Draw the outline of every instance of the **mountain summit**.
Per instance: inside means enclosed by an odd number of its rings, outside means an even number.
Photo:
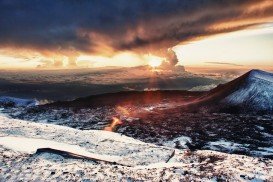
[[[252,70],[238,78],[232,81],[225,84],[220,85],[206,94],[197,101],[198,105],[204,106],[215,109],[215,108],[226,111],[237,112],[263,112],[261,113],[268,112],[273,112],[273,74],[271,73],[260,70]]]

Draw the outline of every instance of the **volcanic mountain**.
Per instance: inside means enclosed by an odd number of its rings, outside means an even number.
[[[273,113],[273,74],[271,73],[259,70],[252,70],[232,81],[225,84],[222,84],[202,96],[203,97],[198,98],[194,104],[191,104],[191,107],[201,108],[200,107],[215,111],[215,110],[222,111],[236,112],[239,113],[244,112],[267,113]]]
[[[86,97],[79,98],[72,101],[61,101],[48,104],[45,106],[56,107],[70,107],[87,108],[107,106],[126,105],[139,105],[143,106],[144,105],[157,104],[161,103],[172,102],[180,103],[192,101],[204,94],[204,92],[191,91],[171,90],[157,90],[155,91],[124,91],[113,93],[109,93],[97,95],[93,95]]]
[[[157,91],[142,92],[136,91],[112,93],[97,95],[81,98],[72,101],[56,102],[45,106],[56,107],[75,107],[88,108],[105,106],[128,105],[137,105],[141,106],[148,105],[153,105],[171,103],[174,107],[168,109],[177,110],[181,107],[185,112],[200,111],[219,112],[242,113],[273,113],[273,74],[259,70],[252,70],[232,81],[225,84],[221,84],[215,88],[207,92],[174,91],[165,91],[161,90]],[[176,104],[178,108],[174,108]]]

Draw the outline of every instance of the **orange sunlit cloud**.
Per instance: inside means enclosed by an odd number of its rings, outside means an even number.
[[[273,2],[268,0],[252,1],[232,1],[225,0],[221,1],[207,1],[200,3],[197,1],[185,2],[181,1],[173,2],[139,2],[133,3],[127,2],[122,5],[117,3],[107,5],[99,3],[92,7],[92,2],[87,1],[77,5],[74,10],[75,14],[71,15],[71,9],[74,5],[68,2],[60,6],[59,2],[54,2],[57,7],[62,7],[59,11],[48,13],[43,13],[47,4],[41,3],[37,6],[27,3],[23,6],[19,6],[13,1],[8,7],[7,4],[1,4],[1,7],[6,10],[7,14],[0,14],[0,18],[5,18],[9,21],[2,21],[0,33],[0,68],[28,68],[51,69],[76,68],[89,67],[114,66],[134,66],[148,64],[154,67],[161,65],[160,61],[153,58],[167,59],[171,55],[167,50],[179,45],[190,45],[195,41],[202,41],[216,35],[257,27],[264,24],[273,22]],[[21,19],[9,13],[16,11],[15,7],[20,7],[20,13],[27,18]],[[179,56],[180,63],[183,62],[182,54],[190,54],[182,50],[175,49],[175,53]],[[105,8],[103,17],[99,11],[91,11],[85,7],[91,7],[95,10]],[[153,10],[142,8],[153,5]],[[164,14],[161,9],[162,6],[167,7]],[[124,16],[127,11],[133,16]],[[168,60],[163,63],[167,66]],[[150,58],[144,57],[150,54]]]

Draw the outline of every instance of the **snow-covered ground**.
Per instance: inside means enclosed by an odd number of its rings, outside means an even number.
[[[38,105],[38,101],[37,100],[29,99],[24,99],[12,97],[6,96],[0,96],[0,105],[10,105],[20,107],[26,107]]]
[[[5,116],[0,116],[0,181],[90,181],[96,180],[101,181],[130,181],[134,180],[163,181],[177,181],[181,180],[186,181],[216,181],[220,179],[230,181],[273,181],[273,161],[269,159],[258,158],[239,155],[235,155],[203,150],[192,152],[154,145],[142,142],[113,132],[93,130],[85,131],[74,129],[67,127],[48,124],[34,123],[21,120],[11,119]],[[37,153],[36,150],[41,148],[49,148],[58,150],[83,156],[83,159],[77,159],[72,156],[67,156],[50,151],[46,151]],[[185,138],[180,138],[179,141],[184,141]],[[96,158],[91,159],[87,157]]]
[[[273,115],[259,115],[216,113],[188,113],[176,112],[172,113],[168,112],[162,114],[162,107],[169,107],[167,102],[164,104],[156,104],[135,106],[111,107],[83,108],[74,110],[73,108],[50,108],[32,107],[22,108],[24,107],[3,108],[1,112],[7,116],[14,118],[40,123],[47,123],[66,126],[77,129],[84,130],[102,130],[112,122],[113,116],[120,118],[123,123],[117,127],[115,132],[149,143],[182,149],[206,149],[229,153],[242,154],[252,156],[267,157],[273,159],[273,151],[267,149],[273,146]]]

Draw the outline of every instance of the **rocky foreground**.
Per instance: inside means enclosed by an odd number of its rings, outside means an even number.
[[[250,181],[273,181],[273,161],[269,159],[250,157],[242,155],[228,154],[213,151],[203,150],[192,152],[148,144],[119,134],[106,131],[99,131],[95,130],[83,131],[67,127],[48,124],[42,124],[8,118],[4,116],[0,116],[0,181],[50,181],[54,180],[61,181],[101,181],[105,180],[122,181],[139,180],[158,181],[162,180],[183,181]]]

